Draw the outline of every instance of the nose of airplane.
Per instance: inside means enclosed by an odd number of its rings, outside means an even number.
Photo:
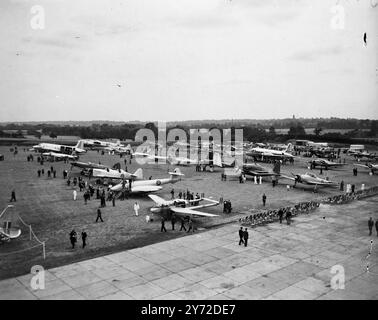
[[[157,213],[160,212],[160,208],[156,207],[153,207],[149,210],[153,213]]]

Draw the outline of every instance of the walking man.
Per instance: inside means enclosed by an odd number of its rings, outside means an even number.
[[[181,218],[181,226],[179,231],[183,231],[181,230],[187,231],[185,225],[185,219],[183,218]],[[377,222],[376,226],[378,227],[378,219]],[[377,235],[378,233],[378,228],[377,230]]]
[[[194,234],[194,228],[193,223],[191,219],[189,219],[189,227],[187,232],[189,233],[191,230]]]
[[[278,213],[280,224],[282,224],[283,216],[283,210],[281,209],[279,209]]]
[[[162,231],[167,232],[166,228],[165,227],[165,219],[164,217],[161,221],[161,232],[164,232]]]
[[[86,234],[85,230],[83,230],[81,234],[82,242],[82,248],[84,249],[86,245],[87,232]]]
[[[174,228],[176,221],[175,215],[172,215],[171,220],[172,230],[174,230]]]
[[[244,244],[244,239],[243,241],[244,236],[243,227],[240,227],[239,232],[239,236],[240,240],[239,241],[239,245]]]
[[[247,247],[247,246],[249,235],[246,227],[243,234],[244,242],[245,247]]]
[[[265,192],[262,197],[263,204],[264,208],[266,204],[266,198],[267,198],[265,194]]]
[[[170,193],[171,193],[171,198],[174,199],[174,189],[172,189]]]
[[[135,202],[134,207],[134,211],[136,216],[138,216],[138,212],[140,208],[139,204],[137,203],[139,202]]]
[[[14,188],[11,193],[11,197],[10,202],[14,202],[12,201],[16,202],[16,196]]]
[[[96,224],[100,218],[101,222],[104,222],[102,218],[102,214],[100,208],[97,209],[97,213]]]
[[[368,220],[369,236],[373,235],[372,234],[372,230],[374,225],[374,222],[371,216],[369,220]]]
[[[75,248],[75,244],[77,241],[77,235],[75,230],[73,229],[70,233],[70,240],[72,247],[73,250]]]
[[[378,218],[375,223],[375,227],[377,234],[377,238],[378,236]]]

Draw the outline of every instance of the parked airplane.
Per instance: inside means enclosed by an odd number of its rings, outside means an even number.
[[[181,177],[185,175],[181,173],[180,168],[176,168],[173,172],[169,172],[170,178],[157,179],[143,180],[138,180],[132,181],[131,179],[127,182],[124,181],[110,188],[111,191],[117,192],[125,190],[132,193],[143,192],[150,192],[157,191],[163,188],[160,186],[169,183],[175,183],[181,180]],[[139,169],[137,170],[143,170]]]
[[[44,158],[48,158],[54,160],[54,161],[67,160],[77,160],[78,158],[78,156],[76,155],[71,155],[62,153],[52,152],[45,152],[41,154]]]
[[[74,161],[76,162],[71,162],[71,166],[89,170],[90,169],[103,169],[105,170],[109,167],[104,165],[88,162],[84,162]]]
[[[132,174],[121,169],[120,168],[116,170],[107,168],[108,169],[99,169],[93,168],[92,170],[91,177],[96,178],[120,179],[130,180],[135,179],[142,179],[143,177],[143,172],[141,168],[137,169],[134,174]]]
[[[328,179],[324,179],[317,177],[314,173],[296,174],[292,173],[293,177],[282,175],[280,176],[283,178],[289,179],[294,181],[294,187],[295,187],[297,183],[316,186],[326,186],[335,187],[339,185],[337,182],[326,180]]]
[[[108,147],[120,147],[124,146],[120,143],[120,140],[115,141],[117,142],[103,141],[99,140],[85,139],[87,140],[83,140],[85,148],[86,147],[87,147],[92,150],[102,150]]]
[[[370,170],[374,175],[375,171],[378,171],[378,164],[366,163],[364,164],[353,164],[357,166],[363,167]]]
[[[315,159],[308,162],[310,166],[311,165],[311,163],[314,168],[318,166],[327,170],[329,168],[334,168],[343,166],[346,165],[342,163],[338,163],[322,159]]]
[[[61,145],[48,143],[41,143],[32,147],[32,150],[39,152],[56,152],[64,154],[69,154],[69,155],[85,153],[86,151],[84,148],[84,144],[83,140],[79,140],[77,144],[74,146]]]
[[[378,159],[378,155],[374,153],[370,153],[366,151],[349,151],[348,153],[353,156],[357,159],[363,159],[361,158],[372,159]]]
[[[202,198],[188,201],[183,199],[166,200],[158,196],[154,195],[147,195],[155,202],[155,206],[150,209],[152,213],[165,214],[163,213],[169,214],[173,213],[177,215],[182,215],[189,216],[187,215],[206,217],[214,217],[218,215],[198,211],[196,210],[208,207],[215,206],[219,204],[219,202],[208,198]],[[197,203],[204,200],[209,202],[208,204],[189,206],[193,203]]]
[[[293,155],[287,152],[288,150],[291,146],[291,144],[288,144],[286,149],[284,150],[278,150],[265,148],[257,147],[252,148],[248,151],[244,153],[248,156],[260,158],[266,158],[287,159],[293,159],[294,157]]]

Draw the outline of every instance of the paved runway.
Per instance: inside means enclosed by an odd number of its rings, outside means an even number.
[[[32,290],[30,286],[31,275],[0,281],[0,299],[200,299],[374,299],[378,299],[378,238],[375,232],[372,237],[368,236],[367,220],[371,215],[375,221],[378,217],[376,209],[378,201],[376,197],[342,206],[322,206],[313,212],[296,217],[291,225],[275,223],[249,230],[250,242],[248,247],[238,246],[238,231],[239,227],[237,223],[185,237],[48,270],[45,273],[45,290]],[[331,268],[336,265],[341,265],[345,271],[345,289],[334,290],[331,286]],[[371,255],[369,255],[370,239],[374,240]]]

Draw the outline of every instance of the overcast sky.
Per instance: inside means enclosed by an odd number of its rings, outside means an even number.
[[[0,121],[87,120],[165,120],[261,118],[304,117],[339,117],[378,118],[378,0],[323,0],[319,1],[295,0],[45,0],[0,0]],[[37,15],[30,12],[33,5],[41,5],[45,13],[45,29],[32,29],[31,20]],[[337,14],[331,10],[337,3],[345,9],[344,29],[331,28]],[[367,32],[367,46],[364,45],[363,36]]]

